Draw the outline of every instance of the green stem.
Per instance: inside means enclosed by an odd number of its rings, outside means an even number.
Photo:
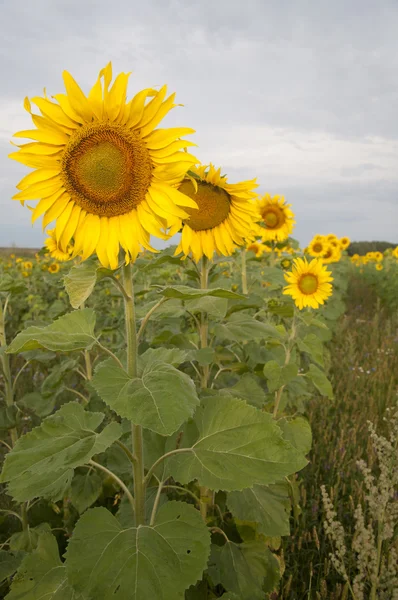
[[[0,355],[4,377],[5,397],[7,406],[12,406],[14,403],[14,394],[11,373],[9,355],[4,352]],[[6,347],[7,343],[6,339],[5,324],[5,308],[8,302],[7,298],[4,309],[1,300],[0,303],[0,347]],[[16,444],[18,437],[16,428],[12,428],[10,431],[12,446]]]
[[[88,350],[85,350],[84,353],[85,362],[86,370],[86,376],[88,381],[90,381],[92,378],[92,370],[91,359],[90,354]]]
[[[296,312],[295,310],[293,317],[291,333],[289,337],[288,346],[286,350],[284,365],[285,366],[289,364],[291,353],[293,348],[297,330],[296,325]],[[282,385],[275,394],[275,403],[274,407],[273,416],[276,419],[278,411],[282,395],[285,385]]]
[[[123,267],[124,295],[125,318],[127,353],[127,372],[133,378],[137,377],[137,339],[132,269],[131,264]],[[133,464],[134,484],[135,512],[135,522],[136,526],[140,525],[145,523],[145,495],[144,472],[143,441],[142,427],[138,425],[132,424],[132,430],[133,452],[135,459]]]
[[[151,316],[162,304],[168,300],[169,300],[169,298],[163,297],[162,299],[151,308],[143,319],[140,326],[137,336],[137,340],[139,341]]]
[[[132,507],[133,511],[135,511],[135,505],[134,498],[129,490],[125,484],[117,475],[107,468],[96,461],[90,460],[88,464],[100,470],[101,470],[114,480],[120,487],[125,493]]]
[[[247,279],[246,257],[246,249],[242,247],[241,256],[241,264],[242,284],[242,293],[246,295],[248,294]]]

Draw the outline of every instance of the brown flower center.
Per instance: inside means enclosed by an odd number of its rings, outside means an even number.
[[[268,229],[278,229],[284,225],[285,221],[285,216],[283,211],[279,207],[275,205],[270,205],[272,206],[268,206],[263,210],[262,215],[263,220]]]
[[[300,290],[303,294],[310,295],[316,292],[318,285],[318,279],[314,274],[308,273],[303,275],[302,275],[298,282],[298,286]]]
[[[323,251],[323,245],[320,243],[315,243],[313,246],[313,251],[319,253]]]
[[[152,173],[152,165],[149,153],[145,145],[138,135],[118,125],[106,124],[84,126],[76,134],[72,135],[62,160],[62,172],[64,186],[76,203],[89,213],[109,217],[124,214],[130,211],[141,203],[150,185]]]
[[[195,200],[198,206],[198,209],[187,207],[183,208],[191,217],[183,222],[187,224],[196,231],[211,229],[219,225],[228,217],[230,210],[230,196],[224,189],[204,181],[197,181],[198,189],[196,193],[193,183],[189,180],[184,180],[180,186],[179,191]]]

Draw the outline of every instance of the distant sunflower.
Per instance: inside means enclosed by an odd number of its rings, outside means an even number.
[[[309,254],[314,257],[322,257],[326,252],[328,246],[328,242],[326,242],[326,239],[321,236],[317,236],[316,240],[315,237],[310,243],[308,247],[308,254]]]
[[[290,209],[291,204],[286,204],[284,198],[277,195],[272,197],[267,193],[258,203],[258,209],[265,227],[261,227],[261,233],[263,241],[282,241],[288,238],[294,227],[295,222],[293,213]]]
[[[111,87],[112,68],[110,63],[100,72],[96,82],[86,97],[71,75],[64,70],[63,77],[67,93],[54,96],[55,102],[39,97],[31,99],[43,116],[33,115],[29,99],[25,99],[24,108],[30,113],[36,129],[17,132],[14,137],[33,139],[9,156],[35,170],[23,178],[17,187],[22,190],[13,197],[23,203],[27,200],[40,200],[33,212],[32,221],[43,215],[43,228],[55,220],[55,238],[58,247],[65,252],[74,238],[74,256],[81,255],[83,260],[96,252],[102,265],[113,269],[117,267],[120,246],[125,250],[126,262],[134,260],[142,247],[154,251],[149,242],[150,234],[167,240],[166,228],[189,215],[180,206],[196,207],[196,203],[175,189],[197,158],[182,149],[195,144],[179,139],[195,130],[185,128],[155,129],[163,118],[174,106],[175,93],[166,98],[167,87],[163,86],[160,90],[144,89],[127,102],[126,97],[129,74],[119,73]]]
[[[265,252],[271,252],[271,248],[270,248],[266,245],[259,242],[252,242],[247,245],[247,251],[249,251],[254,252],[254,253],[257,258],[261,257],[264,253]]]
[[[175,254],[183,253],[186,257],[190,252],[197,263],[203,255],[211,259],[216,251],[219,255],[230,256],[236,247],[243,245],[255,236],[255,224],[258,217],[253,199],[257,196],[253,190],[257,187],[255,179],[233,184],[228,183],[225,175],[221,176],[221,169],[217,169],[211,164],[191,168],[190,173],[179,186],[179,191],[196,201],[198,208],[185,208],[189,216],[182,220],[182,227],[181,240]]]
[[[339,243],[340,241],[340,246],[342,250],[346,250],[349,246],[351,242],[349,238],[345,236],[345,237],[340,238]]]
[[[62,249],[56,239],[55,229],[51,230],[47,230],[47,234],[50,236],[45,241],[45,245],[49,253],[52,257],[58,261],[62,262],[70,260],[73,252],[73,245],[68,245],[65,251]]]
[[[60,269],[60,265],[58,263],[54,263],[48,266],[48,272],[54,274],[58,273]]]
[[[381,263],[377,263],[375,266],[376,270],[380,271],[383,270],[383,265]]]
[[[321,259],[314,258],[309,264],[305,258],[298,258],[293,260],[293,264],[292,271],[285,273],[284,277],[289,284],[284,289],[282,294],[291,295],[299,309],[306,307],[318,308],[332,293],[332,286],[330,283],[333,279],[330,272],[323,265]]]
[[[338,239],[336,235],[332,233],[326,236],[326,239],[329,241],[338,241]]]
[[[328,244],[327,244],[325,252],[323,256],[322,257],[322,261],[325,265],[326,264],[334,263],[339,261],[341,257],[341,253],[340,249],[332,245]]]
[[[396,258],[398,259],[398,247],[397,245],[393,251],[392,250],[392,255]]]
[[[30,261],[27,261],[23,262],[23,267],[25,271],[32,270],[33,266],[32,262]]]

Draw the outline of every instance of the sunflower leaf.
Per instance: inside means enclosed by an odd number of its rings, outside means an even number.
[[[171,286],[159,289],[159,294],[167,297],[183,299],[184,300],[189,300],[211,296],[220,298],[241,299],[245,299],[245,297],[232,291],[220,288],[208,289],[197,289],[186,286],[179,285],[175,286]]]
[[[88,510],[77,523],[66,552],[66,566],[71,585],[86,597],[107,600],[111,597],[115,600],[138,600],[153,598],[159,600],[183,600],[185,589],[197,581],[206,567],[210,546],[210,534],[198,512],[190,505],[180,502],[171,501],[162,506],[158,511],[154,525],[124,528],[112,514],[104,508],[96,508]]]
[[[197,429],[196,441],[183,449],[186,436],[183,436],[179,452],[167,460],[167,471],[180,483],[186,484],[195,479],[203,486],[216,490],[222,489],[226,491],[240,490],[258,484],[266,485],[275,482],[305,466],[308,462],[301,453],[283,438],[281,430],[270,414],[250,406],[243,401],[226,397],[211,396],[203,399],[194,416],[194,425]]]
[[[86,308],[87,309],[77,310],[67,314],[59,318],[51,324],[45,327],[31,326],[17,335],[7,348],[7,353],[12,354],[30,350],[39,349],[68,352],[90,348],[96,341],[94,330],[96,317],[95,313],[92,309]]]
[[[172,435],[193,413],[195,408],[199,403],[194,383],[188,375],[179,371],[172,365],[158,361],[152,361],[145,365],[140,377],[133,378],[129,376],[127,372],[116,365],[111,359],[107,359],[97,367],[92,383],[98,394],[110,407],[122,417],[129,419],[135,424],[140,425],[162,435]]]
[[[27,501],[39,496],[54,499],[58,499],[70,484],[74,468],[86,464],[93,456],[102,452],[121,436],[122,432],[121,426],[115,422],[108,425],[99,433],[94,432],[104,419],[104,414],[85,411],[82,406],[74,401],[64,405],[54,414],[44,420],[42,424],[20,438],[12,450],[7,454],[0,479],[0,482],[8,482],[8,492],[19,502]]]
[[[232,340],[239,342],[267,339],[274,339],[278,341],[285,338],[284,334],[279,331],[275,326],[270,323],[265,323],[247,315],[242,315],[239,313],[234,313],[226,323],[216,325],[214,329],[216,336],[222,340]]]
[[[97,281],[107,275],[107,269],[102,268],[97,261],[87,260],[78,265],[73,266],[69,272],[64,278],[65,289],[68,294],[71,305],[74,309],[78,309],[81,307],[91,294]],[[108,271],[110,275],[112,271]]]
[[[60,560],[57,541],[53,535],[49,532],[42,532],[39,537],[37,548],[31,553],[25,556],[11,585],[11,592],[6,596],[7,600],[36,600],[44,598],[47,600],[83,600],[80,594],[76,594],[70,586],[67,579],[66,568]]]
[[[317,367],[313,364],[310,364],[309,371],[304,375],[310,379],[316,388],[322,395],[327,397],[331,399],[334,397],[332,385],[324,373]]]

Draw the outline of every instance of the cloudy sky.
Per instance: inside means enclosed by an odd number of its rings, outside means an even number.
[[[30,128],[29,118],[22,105],[25,96],[41,95],[44,86],[49,95],[63,92],[62,71],[68,69],[86,92],[92,86],[100,69],[111,59],[115,72],[131,70],[130,97],[141,88],[167,84],[184,106],[174,109],[163,125],[195,127],[196,154],[203,163],[211,162],[221,166],[231,182],[257,177],[261,192],[283,195],[292,205],[297,221],[295,236],[304,244],[317,232],[351,236],[355,240],[380,239],[398,243],[398,0],[233,0],[9,0],[0,0],[0,246],[41,247],[43,238],[39,222],[32,229],[29,211],[11,199],[17,182],[28,170],[7,158],[13,131]]]

